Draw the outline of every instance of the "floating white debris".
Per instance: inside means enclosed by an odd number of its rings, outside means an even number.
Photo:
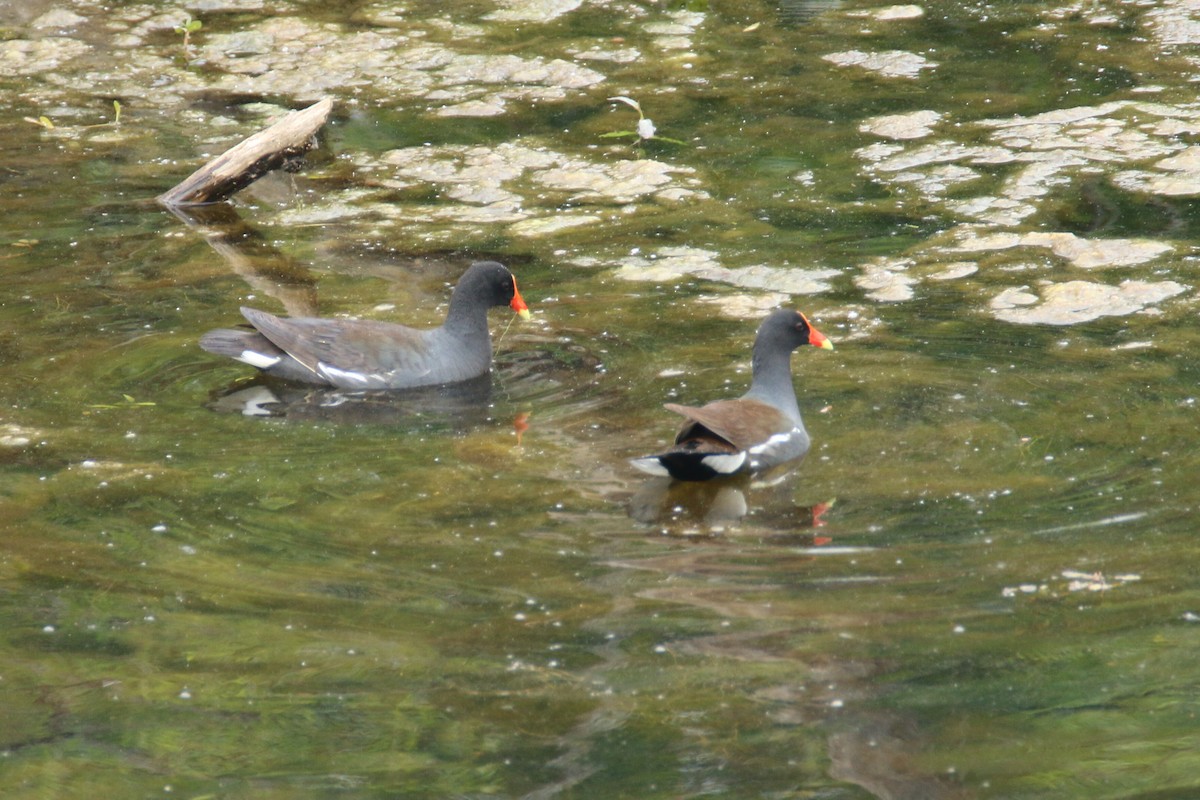
[[[641,56],[641,51],[632,48],[606,49],[595,47],[586,50],[573,53],[576,59],[604,61],[623,64],[637,61]]]
[[[890,21],[916,19],[924,16],[924,10],[921,6],[909,4],[907,5],[894,5],[872,10],[870,13],[871,17],[880,21]]]
[[[90,50],[91,46],[81,41],[66,37],[49,37],[41,39],[12,39],[0,42],[0,75],[9,76],[26,76],[55,71],[68,61]]]
[[[1110,581],[1101,572],[1085,573],[1075,570],[1064,570],[1060,575],[1068,580],[1068,591],[1074,592],[1079,591],[1105,591],[1132,582],[1141,580],[1141,575],[1127,574],[1113,576]]]
[[[1018,247],[1037,247],[1048,248],[1056,255],[1069,261],[1072,265],[1082,269],[1131,266],[1146,263],[1174,250],[1173,246],[1164,242],[1150,239],[1085,239],[1068,232],[1030,232],[1021,234],[1005,232],[980,234],[974,229],[963,229],[957,249],[968,252],[1008,249]]]
[[[489,97],[484,99],[470,100],[439,108],[436,112],[437,116],[448,117],[466,117],[483,118],[503,115],[507,108],[505,100],[499,97]]]
[[[727,268],[719,265],[716,252],[688,246],[665,247],[652,257],[632,256],[624,258],[616,274],[621,279],[666,282],[688,276],[727,284],[749,289],[759,289],[776,294],[812,294],[828,290],[830,279],[839,275],[839,271],[832,269],[810,269],[775,267],[760,265],[738,268]]]
[[[30,428],[26,428],[13,424],[9,423],[0,426],[0,446],[5,447],[24,447],[31,443],[34,438],[41,435],[40,431]]]
[[[539,22],[548,22],[575,10],[582,4],[582,0],[499,0],[498,4],[503,8],[484,16],[484,19],[500,21]]]
[[[891,261],[881,259],[875,262],[863,266],[863,273],[854,279],[856,285],[863,289],[871,299],[883,302],[897,302],[911,299],[913,295],[912,286],[918,281],[906,272],[911,263],[907,261]]]
[[[509,229],[511,234],[532,238],[554,234],[560,231],[582,226],[599,224],[604,221],[600,216],[593,214],[564,214],[556,216],[543,218],[531,218],[514,223]]]
[[[747,294],[743,293],[708,296],[698,298],[700,302],[715,306],[720,312],[727,316],[738,319],[749,319],[760,318],[773,309],[787,304],[791,298],[787,294],[772,292],[757,294]]]
[[[1015,587],[1005,587],[1002,591],[1002,596],[1008,598],[1017,596],[1019,594],[1033,594],[1041,591],[1045,591],[1047,587],[1043,585],[1028,583],[1022,584]]]
[[[838,66],[851,66],[858,67],[888,78],[917,78],[921,70],[935,68],[937,64],[917,54],[899,50],[879,52],[868,52],[853,50],[824,55],[822,59]]]
[[[943,265],[941,270],[928,276],[930,280],[946,281],[968,276],[977,272],[979,268],[977,263],[973,262],[954,262],[952,263]]]
[[[1072,325],[1107,316],[1122,316],[1143,310],[1147,306],[1185,292],[1188,287],[1172,281],[1152,282],[1128,279],[1117,286],[1081,281],[1073,281],[1051,284],[1041,289],[1041,297],[1025,288],[1012,288],[1004,290],[991,301],[990,307],[996,318],[1013,323],[1025,324]]]
[[[897,140],[917,139],[930,135],[935,124],[941,120],[943,114],[930,110],[921,110],[902,114],[886,115],[870,118],[860,124],[859,130],[865,133],[870,133],[885,138]]]

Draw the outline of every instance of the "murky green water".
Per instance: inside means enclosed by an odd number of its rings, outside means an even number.
[[[47,2],[0,5],[0,357],[6,377],[0,385],[0,792],[6,797],[882,797],[1192,797],[1200,785],[1200,587],[1196,576],[1197,422],[1195,197],[1200,194],[1194,24],[1186,4],[833,4],[445,3]],[[275,417],[241,415],[243,399],[263,390],[248,368],[198,351],[200,333],[236,321],[239,304],[436,324],[456,275],[480,255],[511,264],[536,315],[527,325],[494,314],[499,363],[491,384],[452,396],[342,398],[266,386],[288,401]],[[742,392],[756,318],[780,302],[804,309],[838,347],[793,358],[814,451],[779,483],[664,488],[626,464],[672,436],[664,401],[695,402]],[[330,94],[338,105],[305,174],[274,176],[237,199],[234,219],[189,225],[147,201],[280,112]],[[638,122],[616,95],[634,97],[667,141],[601,138]],[[187,11],[204,22],[185,52],[174,27]]]

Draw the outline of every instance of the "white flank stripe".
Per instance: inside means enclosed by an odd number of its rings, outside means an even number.
[[[630,462],[634,467],[643,472],[652,475],[662,477],[669,476],[669,472],[661,463],[657,457],[651,456],[635,459],[631,459]]]
[[[774,434],[764,442],[749,448],[750,454],[760,454],[778,445],[788,442],[798,431],[797,428],[785,433]]]
[[[368,385],[370,381],[369,376],[357,372],[341,370],[319,361],[318,366],[318,370],[321,374],[332,382],[349,383],[364,387]]]
[[[742,467],[746,459],[745,451],[734,454],[716,454],[704,456],[701,460],[701,463],[718,473],[723,474],[732,474]]]
[[[260,369],[267,369],[279,363],[283,359],[278,356],[270,356],[251,350],[245,350],[235,359]]]

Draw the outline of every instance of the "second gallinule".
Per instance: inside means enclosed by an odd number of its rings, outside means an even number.
[[[278,378],[354,390],[403,389],[465,381],[487,373],[492,364],[492,347],[486,312],[490,307],[508,305],[525,320],[530,314],[510,271],[498,262],[475,262],[462,276],[452,294],[446,320],[439,328],[420,330],[392,323],[318,318],[280,318],[263,311],[245,307],[240,310],[254,329],[221,329],[208,332],[200,340],[200,347],[209,352],[229,356]]]
[[[694,481],[747,472],[757,472],[800,457],[807,452],[811,441],[802,421],[792,381],[790,358],[792,351],[805,344],[832,350],[832,343],[811,325],[803,314],[789,309],[782,309],[769,314],[759,327],[753,348],[751,387],[742,398],[712,402],[699,408],[668,403],[664,407],[687,418],[672,447],[662,453],[631,460],[634,466],[649,474]]]

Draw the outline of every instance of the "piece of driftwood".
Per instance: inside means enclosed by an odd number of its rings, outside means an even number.
[[[184,206],[218,202],[227,199],[262,176],[315,147],[315,134],[325,122],[332,109],[332,100],[327,98],[302,110],[292,112],[266,129],[249,137],[210,161],[172,189],[159,196],[157,200],[165,206]]]

